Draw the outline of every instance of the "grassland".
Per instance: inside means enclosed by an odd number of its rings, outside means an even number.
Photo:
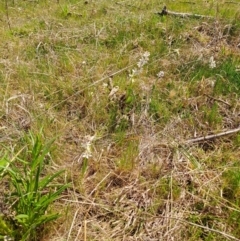
[[[161,240],[165,241],[240,240],[240,134],[238,130],[240,123],[240,1],[187,1],[89,0],[85,1],[69,0],[7,1],[0,1],[0,105],[0,131],[1,157],[15,162],[20,171],[23,164],[19,160],[31,163],[35,147],[28,139],[38,140],[43,145],[55,140],[44,159],[44,166],[39,179],[65,169],[65,175],[56,177],[55,184],[61,185],[72,184],[47,208],[46,213],[59,213],[60,217],[54,221],[41,225],[28,240],[65,241],[90,240],[102,241]],[[12,208],[20,199],[11,204],[9,197],[13,192],[11,179],[1,176],[0,194],[0,235],[5,236],[16,228],[17,218]],[[160,17],[156,12],[160,12],[165,4],[172,11],[205,15],[213,18],[182,18],[169,15]],[[15,240],[25,240],[19,236],[15,235]],[[210,137],[200,141],[195,138]],[[232,130],[237,130],[232,134],[225,134]]]

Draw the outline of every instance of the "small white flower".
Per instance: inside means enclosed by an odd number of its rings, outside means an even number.
[[[144,53],[137,64],[138,68],[141,69],[146,63],[147,65],[147,63],[149,60],[150,53],[148,51],[144,52]]]
[[[163,78],[165,74],[165,72],[164,71],[160,71],[157,75],[158,78]]]
[[[92,143],[96,138],[96,136],[94,135],[92,136],[88,135],[86,136],[85,137],[85,142],[82,143],[83,148],[85,149],[81,156],[81,158],[83,158],[90,159],[88,158],[92,157]]]
[[[147,64],[149,60],[150,53],[147,51],[143,53],[143,54],[137,63],[137,67],[139,68],[136,68],[132,69],[130,74],[129,75],[130,81],[133,83],[135,81],[134,77],[135,77],[141,73],[143,69],[143,66]]]
[[[147,51],[145,52],[144,52],[143,56],[145,59],[149,59],[150,54],[151,53]]]
[[[83,158],[90,159],[88,158],[92,157],[92,153],[91,148],[92,143],[91,142],[87,142],[89,143],[86,143],[85,148],[86,148],[83,154],[82,155]]]
[[[209,60],[209,66],[211,69],[216,68],[216,63],[213,56],[211,56]]]

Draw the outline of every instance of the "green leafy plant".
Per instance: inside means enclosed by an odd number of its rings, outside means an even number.
[[[27,150],[24,156],[26,160],[23,160],[18,154],[15,158],[14,161],[6,162],[6,159],[1,160],[0,173],[10,178],[10,196],[8,199],[8,204],[10,204],[14,212],[14,214],[11,220],[16,228],[14,231],[14,237],[18,240],[36,240],[36,234],[39,227],[47,222],[54,220],[59,217],[59,214],[47,212],[51,204],[56,200],[60,198],[60,194],[68,187],[68,184],[57,184],[53,181],[65,171],[61,170],[53,174],[45,174],[45,169],[44,169],[46,158],[49,152],[52,141],[44,145],[38,136],[36,137],[30,134],[28,141],[30,141],[26,147]]]

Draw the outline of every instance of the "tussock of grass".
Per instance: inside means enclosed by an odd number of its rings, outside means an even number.
[[[0,60],[0,131],[1,153],[5,153],[6,146],[10,156],[14,157],[22,147],[26,145],[25,137],[32,133],[37,136],[40,132],[43,139],[56,139],[48,164],[55,170],[65,169],[68,173],[56,181],[61,186],[68,182],[72,184],[52,206],[50,212],[58,211],[61,217],[54,222],[43,225],[42,240],[171,240],[237,240],[240,234],[239,217],[239,147],[240,139],[238,133],[193,144],[186,144],[186,140],[238,128],[240,121],[239,113],[240,79],[238,54],[239,48],[239,5],[215,1],[202,1],[188,2],[166,1],[167,7],[173,11],[189,12],[214,16],[213,19],[196,19],[167,16],[160,17],[154,13],[161,10],[164,4],[158,1],[130,1],[113,2],[104,0],[74,1],[55,1],[7,1],[8,9],[3,1],[0,5],[0,32],[1,38],[0,49],[2,54]],[[0,233],[4,225],[6,206],[4,199],[0,199]],[[1,194],[7,195],[8,191],[5,183],[0,189]]]

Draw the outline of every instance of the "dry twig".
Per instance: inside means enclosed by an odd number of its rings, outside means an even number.
[[[161,12],[159,12],[155,13],[161,16],[168,15],[170,15],[178,17],[187,18],[185,17],[200,18],[205,18],[210,19],[214,18],[212,16],[202,15],[190,13],[184,13],[171,11],[167,10],[166,6],[164,6]]]
[[[214,134],[201,137],[190,139],[185,141],[185,144],[189,144],[193,143],[206,141],[214,139],[228,135],[233,134],[239,132],[240,132],[240,125],[238,128],[232,129],[227,131],[221,132],[217,134]]]
[[[230,1],[226,1],[223,3],[228,4],[240,4],[239,2]]]

